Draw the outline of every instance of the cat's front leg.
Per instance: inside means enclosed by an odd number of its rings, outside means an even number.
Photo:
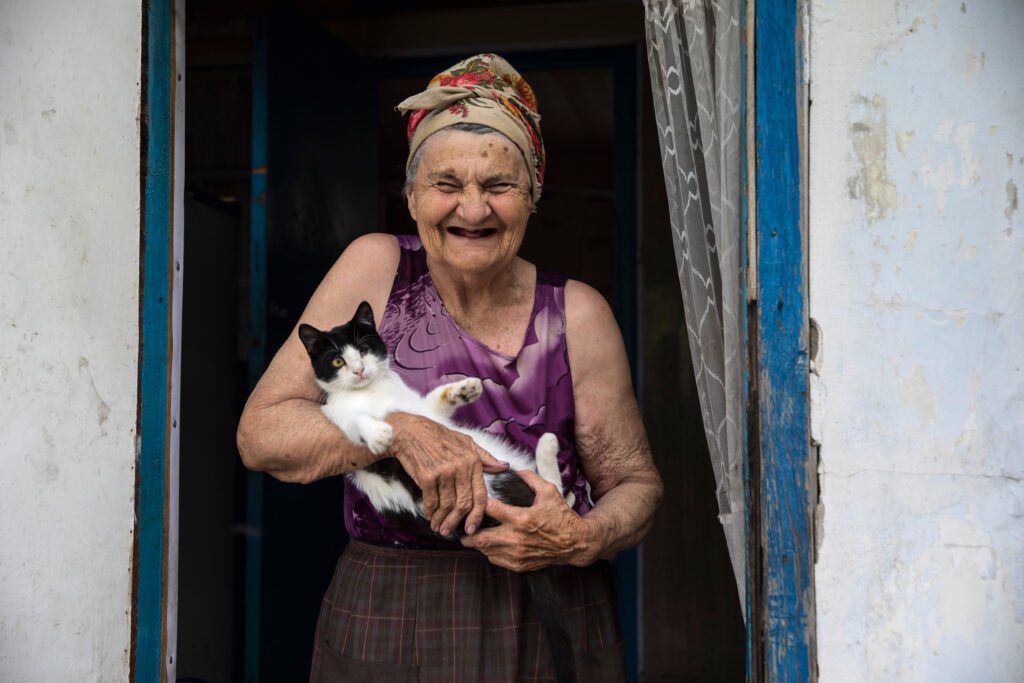
[[[356,425],[360,441],[367,446],[372,453],[379,455],[386,453],[391,444],[393,436],[392,427],[386,422],[379,420],[368,415],[359,415],[356,419]]]
[[[426,399],[431,408],[444,417],[450,417],[458,407],[474,402],[482,395],[482,383],[480,379],[471,377],[437,387],[427,395]]]

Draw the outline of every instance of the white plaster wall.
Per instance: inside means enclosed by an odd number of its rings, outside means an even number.
[[[127,681],[129,652],[137,375],[140,202],[139,110],[141,57],[141,2],[131,1],[2,0],[0,8],[0,400],[0,681]]]
[[[1018,0],[919,1],[810,0],[810,311],[823,333],[812,379],[812,436],[821,443],[819,549],[816,578],[818,656],[821,681],[1024,682],[1024,229],[1018,208],[1018,190],[1024,183],[1024,5]]]

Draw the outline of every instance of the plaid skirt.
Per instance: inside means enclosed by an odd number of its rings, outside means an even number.
[[[311,676],[312,683],[379,681],[395,682],[554,681],[551,656],[526,585],[520,575],[492,565],[477,551],[416,550],[376,546],[350,540],[340,559],[322,604],[316,631]],[[573,644],[578,681],[625,681],[621,641],[617,624],[610,564],[601,562],[586,568],[555,567],[545,570],[553,574]]]

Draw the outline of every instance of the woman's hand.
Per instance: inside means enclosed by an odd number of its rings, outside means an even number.
[[[478,446],[469,436],[449,429],[433,420],[410,414],[394,413],[386,419],[394,431],[390,453],[399,460],[405,470],[421,489],[425,516],[430,520],[432,530],[446,536],[452,533],[463,519],[466,533],[471,534],[478,528],[483,518],[487,501],[487,492],[482,472],[497,473],[506,471],[509,466]]]
[[[592,531],[586,521],[567,505],[555,486],[531,471],[520,471],[520,476],[537,493],[532,507],[512,506],[492,498],[487,501],[486,514],[499,522],[499,526],[487,528],[462,539],[463,546],[481,551],[494,564],[516,572],[536,570],[554,564],[588,565],[598,558],[594,550],[598,545],[591,539]]]

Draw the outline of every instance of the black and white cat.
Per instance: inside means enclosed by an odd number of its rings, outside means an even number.
[[[565,494],[557,462],[558,444],[556,435],[547,432],[540,439],[533,459],[527,451],[501,437],[479,429],[464,427],[451,420],[456,408],[479,399],[483,386],[478,378],[469,378],[437,387],[423,398],[390,369],[387,347],[376,331],[372,308],[364,300],[351,321],[326,332],[302,323],[297,331],[309,355],[318,383],[328,397],[321,410],[353,443],[367,446],[375,455],[386,454],[393,438],[391,426],[383,420],[393,411],[421,415],[467,435],[496,458],[512,465],[507,472],[484,475],[489,495],[510,505],[525,507],[533,504],[535,493],[515,471],[532,470],[557,487],[571,508],[575,499],[572,492]],[[365,493],[372,505],[400,528],[432,534],[423,513],[421,491],[395,458],[385,458],[347,475],[355,486]],[[575,678],[572,644],[551,575],[541,571],[523,573],[539,615],[559,683],[571,683]],[[483,527],[495,525],[494,520],[484,517]],[[460,523],[454,536],[464,534]]]
[[[437,387],[424,397],[406,385],[398,374],[390,369],[386,346],[376,331],[372,308],[363,301],[350,322],[326,332],[305,324],[299,326],[299,335],[308,352],[319,385],[327,395],[322,411],[354,443],[367,446],[374,455],[384,455],[392,444],[392,427],[384,420],[390,413],[399,412],[424,416],[471,437],[477,444],[496,458],[511,465],[510,471],[484,475],[489,495],[511,505],[530,506],[535,494],[515,471],[530,470],[556,486],[571,507],[575,496],[570,492],[566,497],[557,463],[558,443],[555,434],[547,433],[540,438],[533,458],[526,450],[501,437],[483,430],[460,425],[451,419],[457,407],[476,401],[482,395],[482,382],[476,378],[469,378]],[[353,484],[366,494],[374,508],[390,517],[423,516],[421,491],[394,458],[387,458],[348,475]]]

